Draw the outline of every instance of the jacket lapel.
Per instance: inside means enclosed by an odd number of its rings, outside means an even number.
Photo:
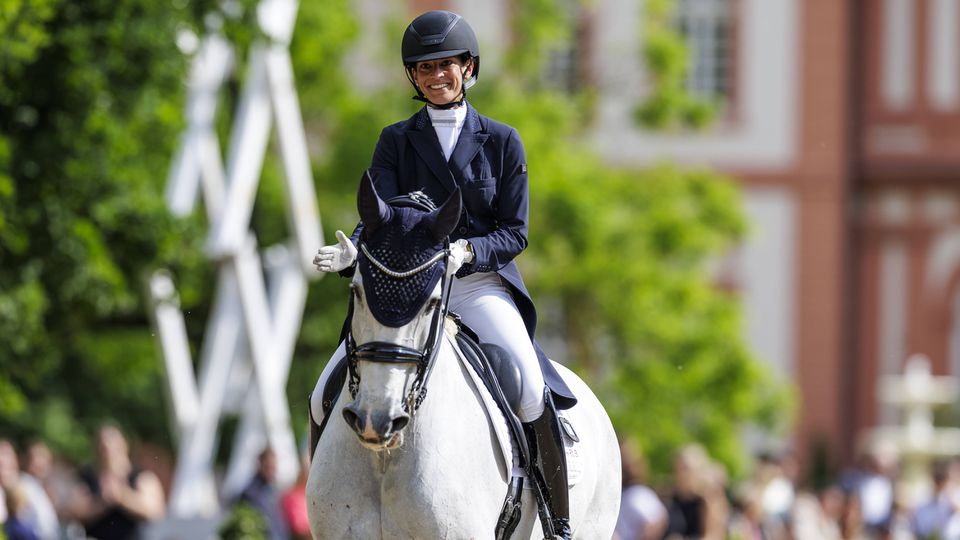
[[[467,112],[464,124],[450,159],[449,168],[459,184],[464,182],[463,172],[467,170],[470,163],[477,154],[490,135],[482,132],[478,114],[473,107],[467,104]]]
[[[408,138],[420,159],[424,161],[437,178],[442,187],[450,194],[456,189],[457,183],[448,165],[444,160],[443,152],[438,139],[429,119],[426,109],[422,108],[416,115],[416,120],[406,133]]]

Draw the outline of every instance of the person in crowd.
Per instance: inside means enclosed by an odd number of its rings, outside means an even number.
[[[731,511],[727,494],[728,486],[728,477],[726,469],[722,464],[709,459],[703,484],[703,495],[706,505],[706,526],[705,539],[715,539],[719,540],[725,538],[727,524],[730,517]]]
[[[10,515],[8,509],[10,505],[8,500],[3,513],[6,518],[14,517],[35,533],[40,540],[53,540],[59,537],[59,522],[53,506],[40,483],[30,475],[20,471],[18,456],[12,443],[5,439],[0,439],[0,486],[6,491],[21,493],[24,499],[23,504],[18,506],[18,514]]]
[[[878,533],[868,532],[866,526],[863,516],[862,503],[860,498],[856,492],[845,492],[839,521],[842,540],[863,540],[867,538],[873,539],[881,537]]]
[[[795,494],[795,488],[793,482],[787,475],[782,464],[781,456],[773,453],[766,453],[759,456],[754,477],[759,490],[764,518],[779,519],[781,523],[786,524],[794,504]]]
[[[294,540],[306,540],[311,539],[305,491],[309,470],[309,459],[308,452],[304,450],[301,456],[301,465],[299,474],[295,484],[281,495],[280,504],[285,522]]]
[[[667,502],[668,521],[664,537],[670,540],[679,539],[697,539],[706,537],[707,511],[706,502],[703,496],[709,477],[709,457],[700,445],[689,445],[679,450],[674,460],[674,488]]]
[[[646,475],[646,463],[639,452],[623,438],[620,442],[622,481],[622,490],[621,503],[614,536],[618,540],[652,540],[661,538],[667,524],[667,510],[655,492],[645,485]]]
[[[931,468],[931,476],[933,484],[933,492],[930,499],[919,505],[913,510],[910,520],[911,530],[918,539],[942,538],[945,528],[957,510],[956,505],[958,501],[954,500],[955,479],[951,478],[951,468],[949,463],[941,461],[933,464]]]
[[[96,468],[88,468],[81,473],[81,481],[75,490],[68,509],[70,514],[84,526],[88,537],[100,540],[124,540],[140,538],[142,524],[161,518],[165,511],[165,499],[162,486],[155,473],[135,467],[130,459],[128,442],[120,430],[113,425],[104,425],[97,431],[96,442],[97,461]]]
[[[23,470],[37,480],[43,488],[58,515],[62,512],[62,506],[71,492],[73,472],[57,466],[52,452],[45,442],[38,439],[30,443],[23,455]]]
[[[738,488],[735,498],[735,511],[731,517],[727,527],[726,538],[734,538],[742,540],[786,540],[787,534],[781,522],[765,514],[764,506],[764,486],[755,481],[748,481]]]
[[[22,518],[29,512],[29,503],[26,492],[20,484],[13,484],[8,486],[4,486],[1,490],[5,498],[6,518],[3,524],[2,530],[7,540],[40,540],[36,528]]]
[[[794,540],[841,540],[840,520],[842,516],[845,496],[842,490],[838,486],[832,485],[822,489],[817,495],[806,493],[799,493],[795,498],[790,525]]]
[[[283,517],[275,484],[277,471],[277,458],[273,448],[267,447],[258,456],[257,468],[254,476],[237,498],[236,503],[246,503],[259,512],[267,522],[272,540],[286,540],[290,535]]]
[[[897,465],[896,450],[882,445],[875,445],[861,455],[856,469],[844,475],[841,481],[842,487],[849,493],[855,496],[859,504],[859,510],[864,527],[867,533],[874,536],[884,536],[888,533],[895,501],[894,482]]]

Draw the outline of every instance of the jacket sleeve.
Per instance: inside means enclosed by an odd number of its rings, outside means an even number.
[[[504,144],[502,167],[493,209],[497,224],[493,231],[485,235],[467,238],[474,250],[474,261],[464,267],[464,275],[475,272],[490,272],[502,269],[526,248],[528,241],[529,193],[528,178],[525,153],[522,142],[517,131],[512,128]]]
[[[399,190],[397,179],[397,151],[394,137],[388,132],[390,126],[382,130],[373,154],[372,162],[369,170],[375,188],[381,199],[387,200],[397,195]],[[350,238],[354,245],[359,248],[359,237],[363,229],[363,224],[361,220],[356,226]],[[338,273],[344,277],[350,277],[354,274],[356,263]]]

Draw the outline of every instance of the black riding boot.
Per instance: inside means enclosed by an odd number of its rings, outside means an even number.
[[[569,498],[566,456],[559,419],[548,388],[545,393],[545,407],[542,416],[535,421],[523,424],[533,458],[544,480],[556,538],[569,540],[572,534],[569,521]]]

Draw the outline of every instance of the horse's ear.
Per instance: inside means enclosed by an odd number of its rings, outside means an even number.
[[[389,219],[391,211],[389,206],[381,199],[377,193],[368,169],[363,175],[360,182],[357,201],[359,215],[366,230],[371,233],[375,231],[381,224]]]
[[[439,241],[449,236],[460,220],[462,204],[461,196],[461,192],[458,187],[436,212],[436,217],[432,229],[436,240]]]

